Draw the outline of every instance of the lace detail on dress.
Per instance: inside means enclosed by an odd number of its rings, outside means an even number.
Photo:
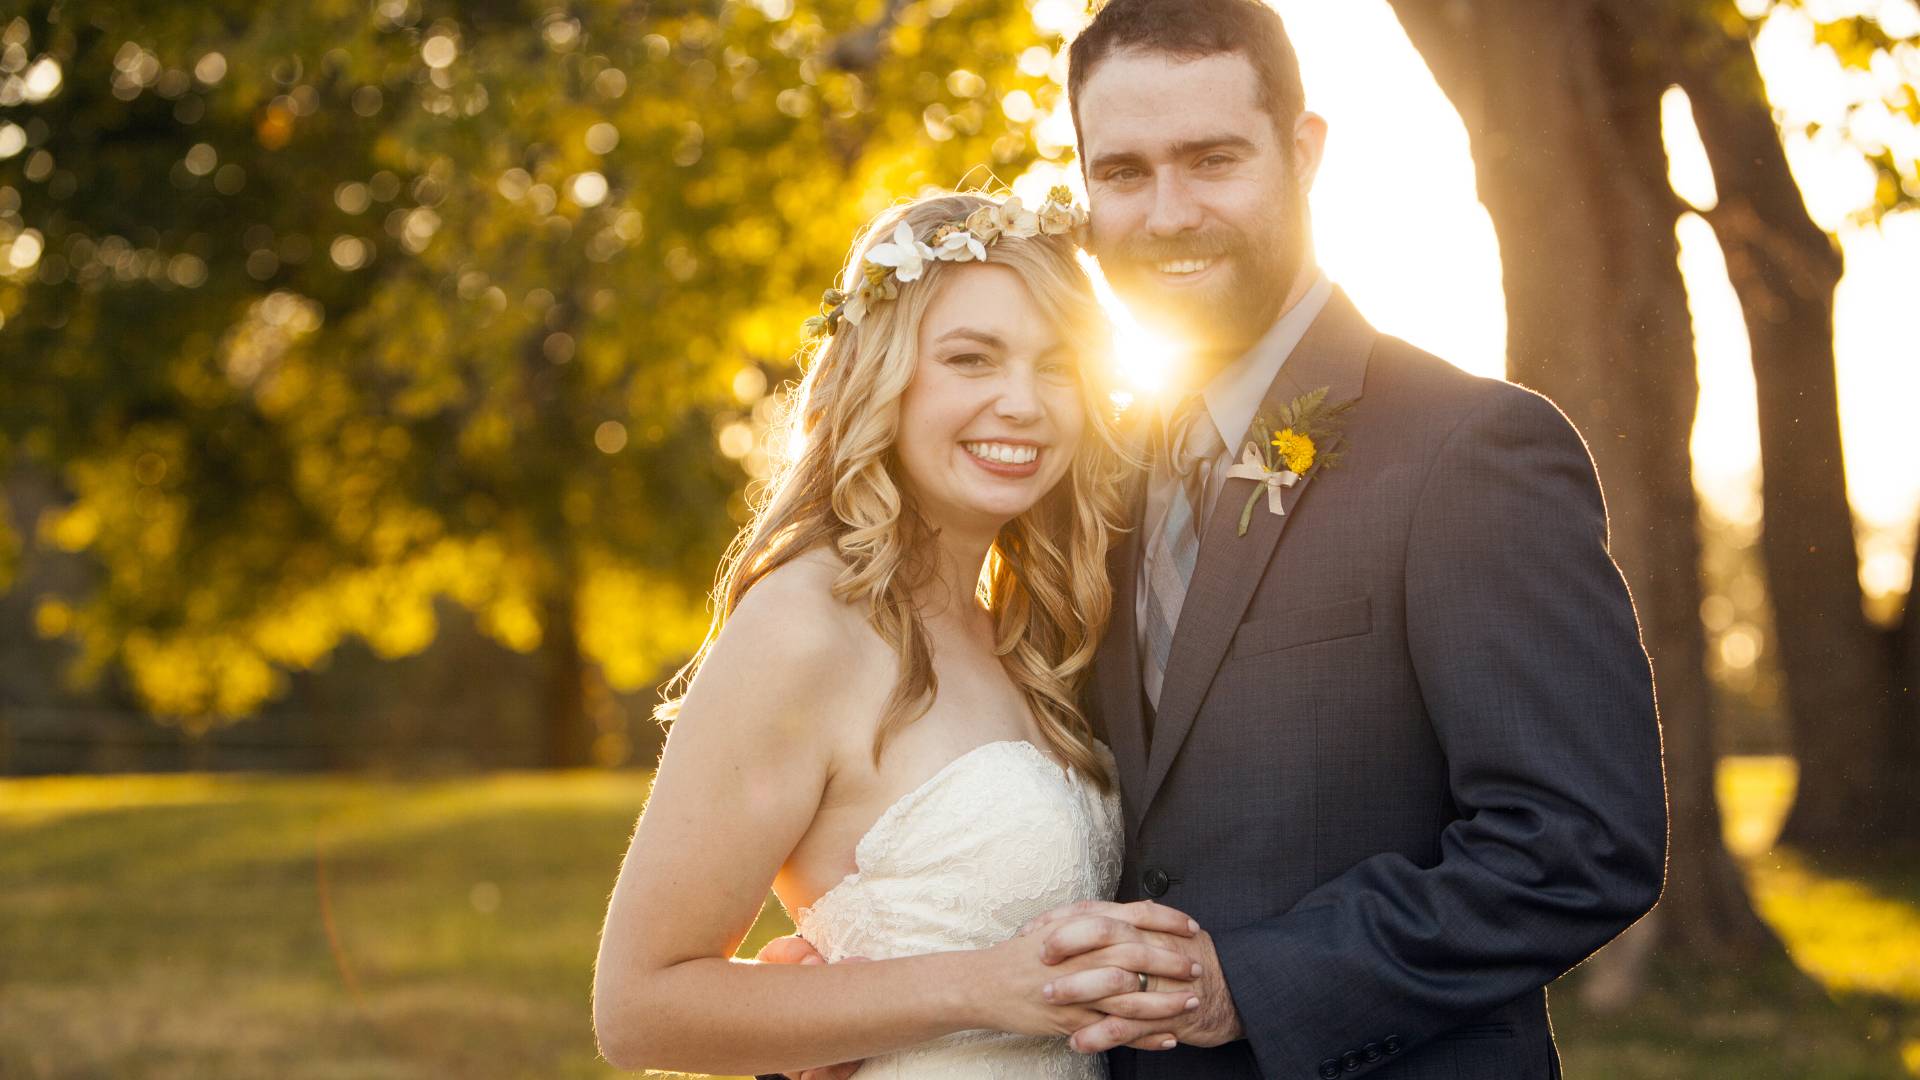
[[[1089,779],[1060,768],[1030,741],[1010,740],[984,744],[956,758],[885,811],[855,847],[856,870],[793,916],[798,933],[832,962],[854,955],[872,959],[985,947],[1010,938],[1030,919],[1064,903],[1114,896],[1121,862],[1123,840],[1118,793],[1102,794]],[[905,1052],[871,1060],[859,1072],[861,1078],[1044,1078],[1083,1080],[1105,1077],[1101,1058],[1074,1053],[1063,1038],[1040,1038],[966,1031]],[[1111,754],[1099,747],[1112,770]]]

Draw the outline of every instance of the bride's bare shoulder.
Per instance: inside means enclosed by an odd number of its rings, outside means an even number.
[[[729,620],[748,620],[755,623],[770,622],[790,632],[802,629],[838,637],[858,638],[854,631],[865,628],[863,609],[843,601],[834,595],[834,585],[846,568],[838,555],[821,546],[796,556],[765,575],[751,587]]]
[[[793,558],[755,582],[728,617],[709,657],[708,667],[718,666],[737,678],[749,675],[765,684],[807,688],[811,697],[845,684],[847,676],[884,666],[890,654],[866,621],[863,606],[846,603],[834,595],[833,586],[845,565],[831,550],[817,548]]]

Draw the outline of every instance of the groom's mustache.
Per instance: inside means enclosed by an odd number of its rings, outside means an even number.
[[[1105,254],[1109,258],[1138,263],[1154,263],[1192,259],[1209,259],[1241,254],[1246,248],[1244,237],[1232,230],[1212,230],[1167,238],[1143,236],[1130,237],[1111,246]]]

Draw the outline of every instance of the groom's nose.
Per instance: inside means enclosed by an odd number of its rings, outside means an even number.
[[[1184,175],[1177,169],[1161,169],[1156,172],[1152,192],[1153,200],[1145,226],[1149,235],[1156,237],[1168,237],[1200,228],[1203,216]]]

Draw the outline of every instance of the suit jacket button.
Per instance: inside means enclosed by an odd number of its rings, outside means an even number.
[[[1165,895],[1168,890],[1170,883],[1169,875],[1163,870],[1159,868],[1148,868],[1141,873],[1140,882],[1143,891],[1150,897],[1159,898]]]
[[[1359,1070],[1363,1063],[1361,1053],[1350,1049],[1342,1055],[1341,1062],[1345,1070],[1350,1072]]]
[[[1390,1035],[1381,1042],[1380,1047],[1389,1055],[1394,1055],[1401,1051],[1403,1047],[1402,1041],[1398,1035]]]
[[[1372,1062],[1380,1060],[1383,1056],[1383,1049],[1380,1043],[1368,1042],[1360,1049],[1365,1061]]]
[[[1341,1069],[1340,1061],[1336,1059],[1330,1058],[1319,1064],[1318,1075],[1325,1080],[1334,1080],[1339,1076]]]

